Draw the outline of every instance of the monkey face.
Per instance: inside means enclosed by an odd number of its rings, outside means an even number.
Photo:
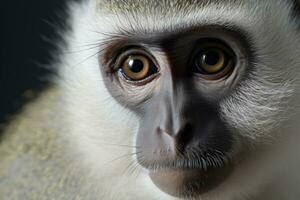
[[[257,7],[245,1],[235,7],[229,7],[225,1],[221,12],[217,12],[220,7],[207,0],[208,5],[199,5],[199,9],[190,4],[172,8],[185,17],[180,18],[164,9],[157,9],[157,1],[147,1],[147,9],[124,11],[117,7],[118,16],[113,19],[110,8],[97,17],[102,20],[95,22],[101,24],[87,41],[90,45],[90,38],[102,41],[100,52],[92,52],[99,57],[78,70],[74,79],[82,76],[94,79],[89,84],[99,92],[85,90],[87,86],[86,82],[79,84],[88,98],[82,97],[86,101],[102,108],[101,112],[94,112],[89,105],[76,104],[83,108],[86,118],[101,119],[85,125],[85,129],[92,127],[90,133],[86,137],[99,139],[97,130],[103,135],[118,134],[133,138],[137,162],[146,170],[154,184],[164,192],[177,197],[186,197],[203,196],[224,186],[237,184],[228,181],[243,164],[246,159],[255,162],[254,157],[248,156],[255,147],[264,148],[266,144],[264,139],[279,132],[287,112],[287,104],[291,103],[295,75],[285,72],[296,67],[295,63],[285,64],[298,56],[292,41],[288,39],[280,27],[284,26],[281,22],[289,20],[288,15],[272,24],[261,14],[261,21],[257,21],[256,16],[249,13],[266,13],[265,7]],[[133,123],[136,129],[128,128],[122,131],[127,112],[138,117]],[[107,105],[107,95],[111,100],[109,105],[117,106],[121,117]],[[265,3],[274,10],[281,10],[279,4]],[[84,30],[79,37],[87,38]],[[244,184],[248,184],[247,178],[243,178]],[[246,15],[244,8],[251,9]],[[99,67],[102,79],[98,78]],[[90,150],[86,150],[86,155],[91,155]],[[292,39],[296,37],[291,30]],[[76,112],[79,119],[84,118]],[[247,177],[239,172],[238,176]],[[224,15],[229,10],[230,14]]]
[[[140,122],[136,140],[137,159],[140,165],[149,170],[149,174],[154,183],[166,193],[176,196],[194,196],[210,190],[220,184],[230,173],[233,167],[233,157],[240,152],[235,150],[239,140],[230,124],[222,117],[220,103],[227,98],[227,94],[234,91],[238,82],[243,79],[252,55],[245,47],[247,43],[232,30],[225,30],[218,27],[207,27],[200,30],[192,29],[174,34],[159,34],[154,36],[131,39],[121,39],[109,46],[106,54],[104,54],[106,70],[102,70],[107,88],[113,97],[121,104],[137,114],[140,118]]]
[[[271,115],[275,116],[280,113],[270,107],[283,106],[280,95],[275,98],[275,104],[268,104],[260,109],[251,107],[262,104],[274,94],[283,92],[285,86],[284,82],[279,81],[278,87],[273,94],[268,94],[270,88],[265,78],[266,69],[259,69],[255,63],[259,62],[255,54],[256,50],[250,35],[237,28],[226,28],[218,26],[205,26],[180,30],[174,33],[157,32],[147,35],[133,37],[128,35],[118,38],[107,46],[102,58],[101,68],[106,86],[111,95],[122,105],[133,112],[139,117],[138,132],[135,140],[136,144],[137,160],[141,166],[148,170],[153,183],[166,193],[179,197],[196,196],[211,190],[223,183],[242,159],[246,157],[248,149],[252,144],[251,136],[259,137],[259,134],[267,135],[269,130],[263,127],[271,127],[270,121],[264,119]],[[260,117],[262,123],[256,123]],[[289,89],[284,92],[287,97]],[[256,94],[254,98],[252,94]]]

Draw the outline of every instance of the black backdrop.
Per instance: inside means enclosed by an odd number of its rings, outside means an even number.
[[[24,97],[24,93],[29,90],[34,91],[40,91],[47,86],[48,82],[45,77],[52,74],[54,70],[40,67],[40,65],[47,65],[51,60],[50,52],[55,51],[55,44],[48,41],[44,38],[53,39],[57,39],[58,35],[54,32],[56,28],[66,28],[65,21],[67,16],[65,11],[66,0],[13,0],[0,3],[0,91],[0,123],[6,121],[10,115],[15,114],[22,106],[27,101]],[[27,97],[32,96],[32,92],[27,92]]]

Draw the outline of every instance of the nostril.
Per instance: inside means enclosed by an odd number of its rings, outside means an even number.
[[[157,127],[156,130],[157,134],[163,134],[163,133],[168,135],[172,137],[174,137],[174,134],[172,133],[173,132],[167,129],[162,129],[161,127]]]
[[[176,141],[179,146],[184,147],[189,144],[190,141],[193,140],[194,134],[193,126],[192,123],[187,122],[187,124],[186,122],[178,132],[176,135]]]
[[[162,129],[159,127],[156,128],[156,133],[159,134],[161,134],[162,133]]]
[[[177,133],[176,132],[177,137],[181,137],[181,135],[186,134],[188,134],[192,132],[192,124],[188,122],[189,123],[186,123],[181,127]]]
[[[193,128],[192,124],[190,123],[185,123],[184,126],[183,126],[175,133],[172,131],[168,129],[164,129],[160,127],[157,127],[156,129],[156,133],[159,134],[166,134],[175,139],[180,141],[183,138],[181,137],[187,138],[191,136],[192,136]]]

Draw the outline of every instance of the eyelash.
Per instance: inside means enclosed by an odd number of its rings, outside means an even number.
[[[109,57],[109,59],[107,59],[105,63],[108,69],[108,73],[116,73],[118,71],[119,67],[117,66],[116,65],[118,58],[118,57],[128,50],[136,48],[136,49],[141,48],[140,46],[136,45],[125,45],[121,47],[114,47],[114,44],[112,48],[111,46],[110,49],[119,49],[112,54],[104,56],[107,57]]]

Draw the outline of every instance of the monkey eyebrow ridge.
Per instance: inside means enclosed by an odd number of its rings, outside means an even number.
[[[214,4],[231,4],[240,5],[246,2],[242,0],[183,0],[185,1],[179,0],[149,0],[145,1],[129,0],[123,1],[125,0],[97,0],[97,3],[99,10],[110,13],[111,12],[116,13],[120,12],[125,13],[149,13],[152,11],[157,10],[160,12],[168,12],[168,10],[172,10],[173,12],[185,10],[189,10],[192,8],[202,8],[209,5]],[[164,9],[168,7],[170,9]]]

